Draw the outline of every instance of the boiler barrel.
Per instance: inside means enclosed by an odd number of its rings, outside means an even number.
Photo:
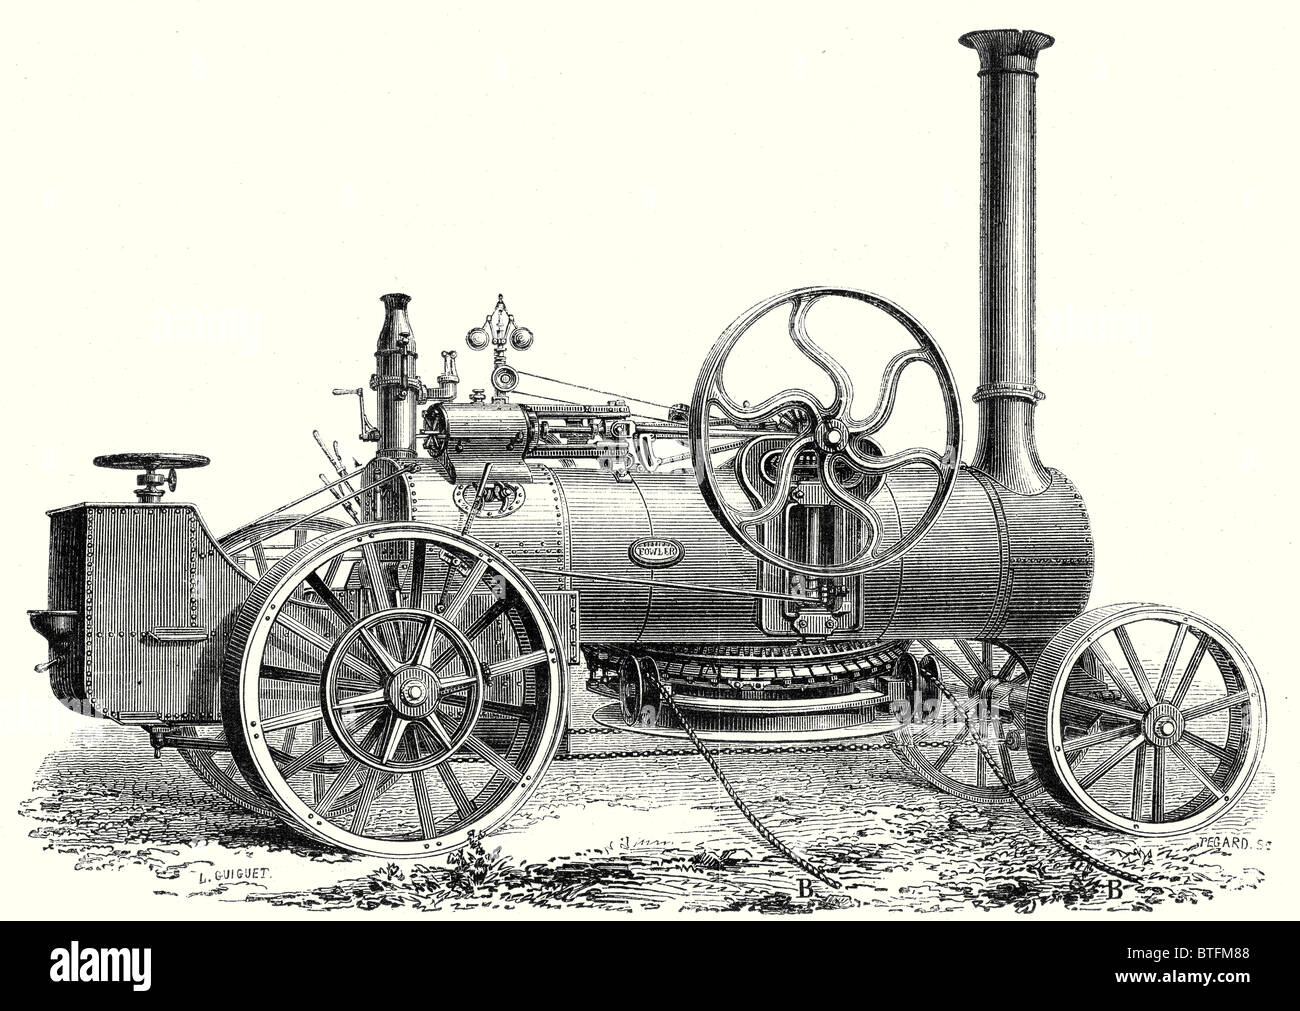
[[[760,585],[760,562],[720,528],[690,475],[637,475],[621,483],[604,471],[535,469],[521,505],[507,516],[476,518],[470,532],[521,566],[540,590],[579,590],[580,638],[587,643],[729,643],[796,638],[780,620],[780,602],[682,589],[670,582],[749,591]],[[844,636],[857,639],[894,639],[925,636],[1043,640],[1083,610],[1090,588],[1093,564],[1092,544],[1082,499],[1067,478],[1053,470],[1050,488],[1034,497],[1009,492],[978,473],[963,468],[948,506],[931,532],[900,560],[860,577],[855,628]],[[924,473],[895,472],[873,501],[890,537],[915,523],[927,504],[933,480]],[[443,478],[431,472],[408,477],[411,518],[459,528],[464,518]],[[680,560],[665,568],[646,568],[632,560],[631,545],[646,538],[674,540],[681,545]],[[626,583],[537,573],[538,567],[630,580]],[[777,571],[763,563],[763,585],[777,587]]]

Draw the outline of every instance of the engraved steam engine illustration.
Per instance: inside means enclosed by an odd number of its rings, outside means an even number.
[[[799,287],[760,301],[724,329],[705,357],[689,402],[528,395],[519,358],[535,341],[502,300],[465,339],[472,350],[492,353],[490,386],[462,395],[456,351],[446,349],[436,381],[422,379],[407,294],[388,294],[369,387],[333,391],[359,400],[361,437],[375,455],[353,467],[317,434],[334,471],[302,496],[218,538],[195,506],[170,500],[179,470],[210,462],[195,454],[141,452],[97,457],[95,465],[139,471],[134,502],[80,503],[51,511],[49,603],[30,618],[47,642],[51,691],[73,711],[144,729],[156,749],[175,748],[199,777],[226,798],[328,846],[391,859],[449,851],[505,823],[529,799],[569,732],[571,692],[602,696],[594,722],[624,734],[687,740],[701,751],[736,742],[810,748],[884,734],[911,774],[975,805],[1058,803],[1118,832],[1157,837],[1203,829],[1229,810],[1250,785],[1265,745],[1265,696],[1250,658],[1224,629],[1195,613],[1144,602],[1088,607],[1095,556],[1083,497],[1062,471],[1043,464],[1036,445],[1034,226],[1036,57],[1054,40],[1036,31],[992,30],[961,37],[980,56],[981,186],[978,428],[968,464],[958,386],[942,350],[916,316],[880,295],[848,287]],[[732,368],[773,327],[822,392],[794,385],[755,398]],[[883,373],[854,376],[828,348],[829,321],[869,316],[888,324]],[[932,444],[891,441],[887,431],[917,372],[931,389]]]

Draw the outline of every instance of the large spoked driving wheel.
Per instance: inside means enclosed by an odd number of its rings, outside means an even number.
[[[281,515],[236,529],[220,538],[219,545],[242,570],[251,576],[260,576],[288,552],[315,538],[342,528],[346,523],[324,516],[305,519],[295,515]],[[251,812],[269,817],[275,810],[248,787],[228,750],[177,747],[179,754],[196,775],[222,797]],[[217,744],[225,743],[224,730],[220,725],[180,726],[177,734]]]
[[[239,613],[223,672],[223,717],[236,762],[249,784],[290,826],[325,843],[378,857],[416,856],[451,849],[501,823],[528,798],[553,755],[563,729],[567,674],[560,641],[548,611],[532,584],[502,556],[469,537],[426,524],[398,523],[352,527],[295,549],[262,577]],[[304,600],[323,602],[324,612],[304,607]]]
[[[1266,727],[1265,699],[1257,673],[1241,647],[1217,625],[1192,613],[1152,604],[1134,603],[1108,606],[1083,614],[1059,632],[1042,653],[1031,678],[1026,714],[1031,759],[1052,794],[1100,823],[1140,836],[1164,836],[1199,830],[1222,816],[1247,790],[1262,756]]]
[[[906,679],[910,691],[906,715],[909,721],[894,735],[895,753],[902,763],[927,782],[945,792],[973,803],[992,805],[1007,804],[1033,795],[1043,790],[1025,749],[1022,711],[1029,673],[1016,655],[994,642],[962,639],[936,641],[924,639],[916,643],[924,652],[919,661],[912,651],[904,655],[901,663],[912,672]]]

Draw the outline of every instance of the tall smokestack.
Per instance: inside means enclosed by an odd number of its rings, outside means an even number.
[[[971,465],[1008,489],[1023,494],[1038,494],[1050,485],[1051,477],[1038,456],[1034,428],[1034,410],[1043,396],[1035,382],[1035,63],[1038,53],[1053,44],[1053,37],[1039,32],[1008,29],[970,32],[958,40],[980,56],[981,151],[980,302],[981,363],[980,384],[973,398],[979,405],[980,419],[976,453]]]

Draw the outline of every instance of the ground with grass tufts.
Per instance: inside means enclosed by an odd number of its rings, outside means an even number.
[[[395,908],[417,910],[579,908],[603,911],[814,913],[841,908],[886,912],[1129,910],[1210,903],[1226,893],[1259,889],[1264,881],[1263,855],[1194,837],[1142,841],[1083,825],[1046,798],[1035,802],[1043,817],[1094,856],[1143,879],[1115,894],[1107,876],[1056,847],[1016,807],[979,810],[917,782],[886,751],[728,756],[719,760],[737,788],[772,831],[842,883],[836,890],[815,882],[767,849],[733,807],[703,760],[691,752],[554,763],[531,801],[502,829],[435,863],[390,863],[314,847],[277,824],[235,809],[200,783],[172,752],[156,760],[140,731],[99,724],[76,730],[69,746],[47,758],[22,813],[31,821],[30,835],[53,852],[72,856],[73,873],[109,870],[135,872],[154,895],[177,900],[235,902],[314,910]],[[1249,822],[1272,793],[1272,777],[1263,771],[1245,802],[1215,826],[1215,836],[1247,835]]]

